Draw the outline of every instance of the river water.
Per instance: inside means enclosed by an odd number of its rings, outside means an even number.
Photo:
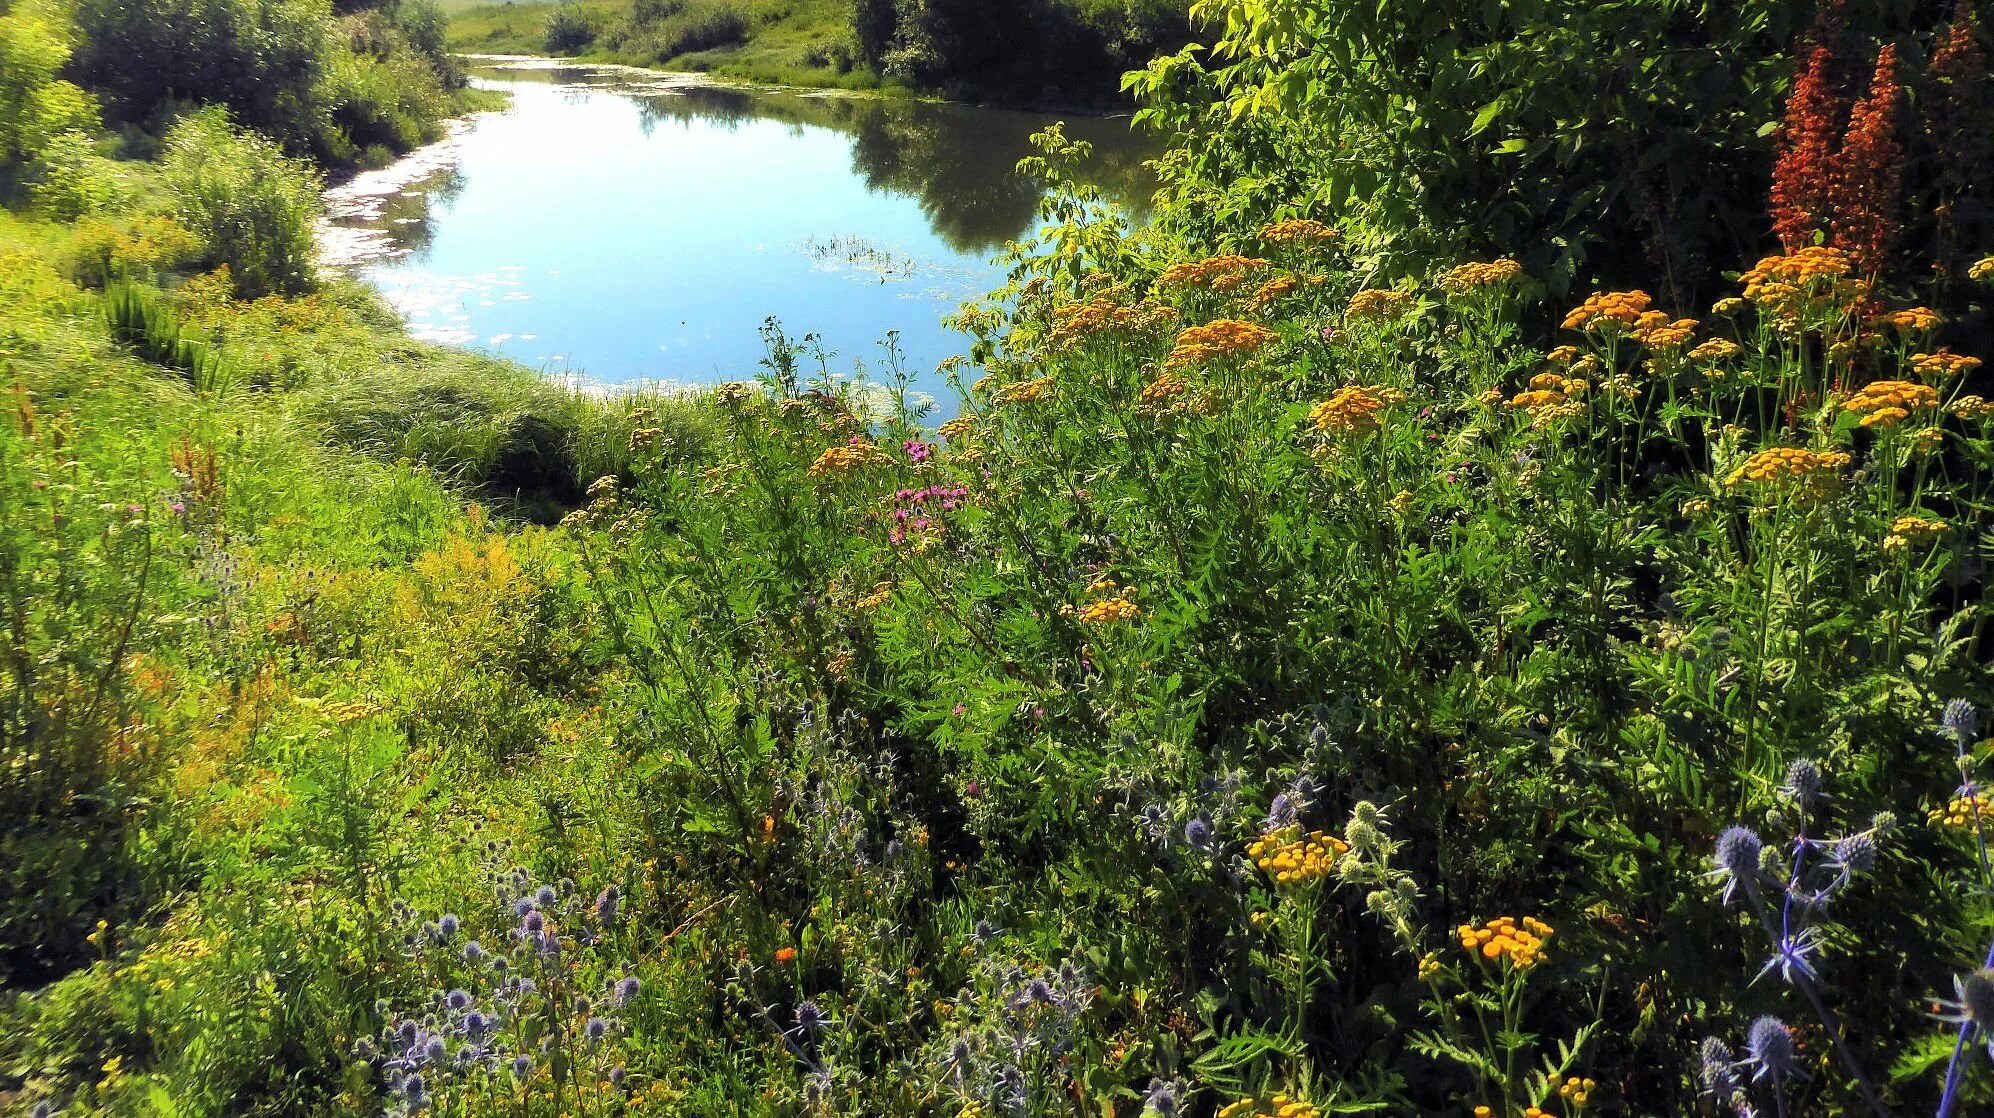
[[[773,316],[790,337],[818,334],[831,371],[883,377],[889,360],[882,343],[892,330],[915,385],[949,403],[934,366],[967,345],[941,325],[942,316],[1005,282],[993,255],[1037,229],[1038,188],[1012,169],[1048,116],[973,107],[714,85],[689,76],[519,61],[475,70],[477,84],[511,94],[511,107],[461,123],[448,141],[330,191],[326,254],[379,288],[421,338],[490,351],[557,374],[597,383],[709,383],[753,377],[764,353],[761,327]],[[1067,133],[1096,145],[1089,173],[1107,193],[1138,212],[1152,186],[1143,161],[1156,154],[1154,142],[1131,133],[1126,119],[1070,119]]]

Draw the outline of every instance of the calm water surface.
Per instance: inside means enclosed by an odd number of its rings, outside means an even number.
[[[1054,118],[1007,111],[706,85],[662,75],[570,68],[480,69],[479,84],[512,94],[510,110],[478,116],[453,139],[404,166],[333,191],[328,249],[382,290],[420,337],[487,350],[533,365],[606,383],[645,381],[708,383],[753,376],[764,351],[759,329],[773,315],[793,338],[815,331],[839,373],[862,363],[876,380],[885,369],[881,340],[894,330],[916,384],[948,403],[950,394],[931,370],[966,344],[939,324],[941,316],[1004,282],[990,256],[1036,228],[1037,189],[1012,171],[1033,132]],[[1136,207],[1151,188],[1141,162],[1155,154],[1151,141],[1130,134],[1125,119],[1070,120],[1069,134],[1096,143],[1095,174],[1110,194]]]

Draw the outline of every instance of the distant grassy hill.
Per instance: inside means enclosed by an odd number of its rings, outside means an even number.
[[[884,84],[878,75],[859,65],[851,45],[849,0],[634,0],[590,0],[586,3],[508,2],[495,4],[466,0],[444,0],[450,45],[461,52],[557,54],[597,60],[719,73],[748,80],[792,85],[870,88]],[[562,10],[581,14],[590,30],[589,41],[562,49],[549,47],[549,18]]]
[[[498,4],[444,0],[450,46],[463,52],[545,54],[716,73],[764,83],[855,88],[903,87],[942,93],[953,98],[1011,103],[1102,104],[1118,99],[1118,74],[1192,38],[1187,0],[1024,0],[1011,6],[956,0],[910,8],[903,0],[620,0],[510,0]]]

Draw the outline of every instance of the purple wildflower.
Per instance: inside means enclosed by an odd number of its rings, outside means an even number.
[[[1745,1043],[1747,1052],[1746,1063],[1752,1067],[1754,1080],[1769,1078],[1776,1080],[1802,1077],[1802,1073],[1791,1033],[1785,1024],[1772,1015],[1764,1015],[1755,1020],[1748,1029]]]
[[[1713,858],[1713,869],[1709,876],[1724,882],[1722,897],[1729,904],[1738,890],[1742,889],[1748,896],[1756,894],[1760,871],[1759,860],[1764,844],[1756,833],[1744,826],[1731,826],[1719,836]]]
[[[606,926],[616,922],[621,899],[620,890],[614,885],[609,885],[603,889],[596,899],[595,906],[596,917],[600,924]]]
[[[1942,712],[1941,725],[1944,732],[1950,735],[1962,746],[1972,744],[1979,736],[1979,712],[1972,703],[1964,699],[1955,698],[1947,703]]]

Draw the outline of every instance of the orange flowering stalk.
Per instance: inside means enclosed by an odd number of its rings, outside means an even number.
[[[1828,188],[1833,179],[1836,142],[1848,109],[1833,87],[1832,75],[1836,62],[1832,49],[1823,42],[1807,42],[1801,47],[1794,82],[1776,144],[1777,154],[1772,177],[1770,205],[1775,235],[1786,252],[1795,252],[1810,243],[1823,224],[1829,208]]]
[[[1592,385],[1586,379],[1550,372],[1542,372],[1532,377],[1527,388],[1506,402],[1506,407],[1523,412],[1531,418],[1533,429],[1543,429],[1560,420],[1577,417],[1585,412],[1582,398]]]
[[[1895,44],[1886,44],[1880,51],[1867,97],[1852,108],[1848,132],[1835,164],[1828,197],[1833,214],[1830,243],[1847,251],[1863,274],[1872,276],[1881,270],[1900,229],[1897,217],[1904,152],[1897,138],[1897,108],[1903,92],[1896,79],[1897,57]]]

